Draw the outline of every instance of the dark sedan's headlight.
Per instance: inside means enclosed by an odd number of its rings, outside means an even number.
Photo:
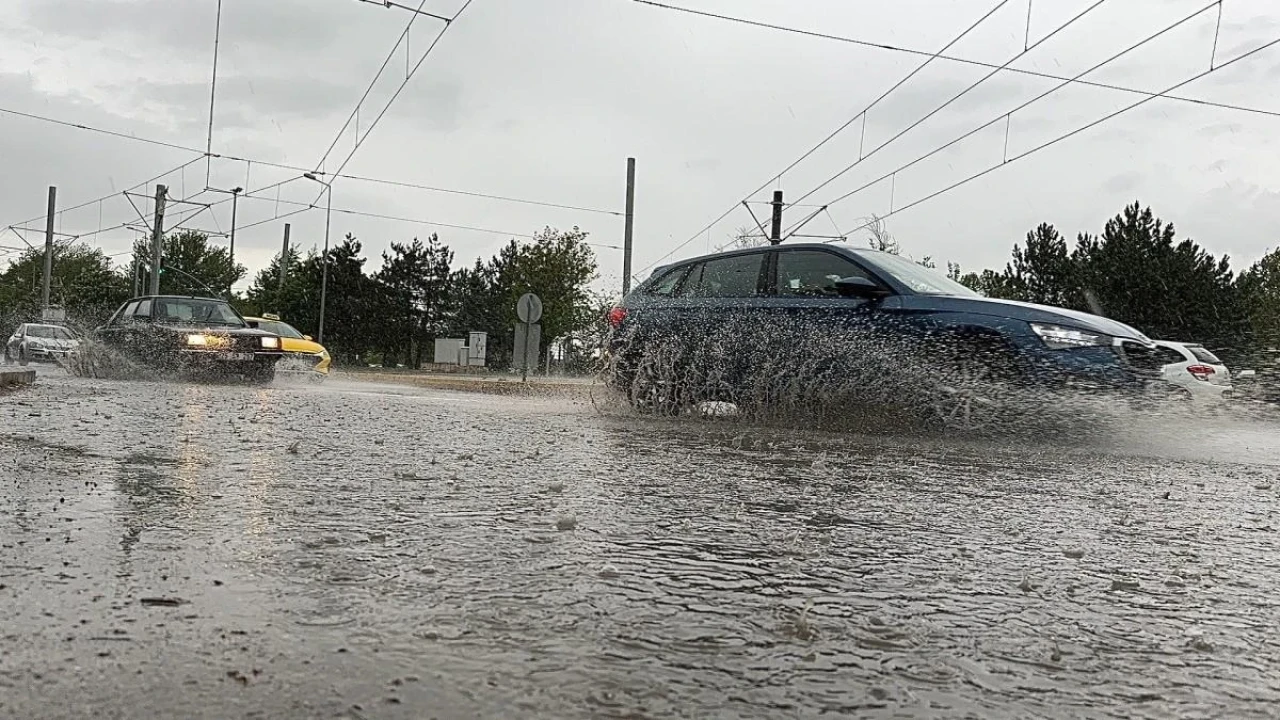
[[[278,337],[261,337],[261,346],[265,349],[280,349],[280,342]]]
[[[1038,323],[1031,323],[1031,329],[1045,344],[1049,349],[1060,350],[1093,347],[1100,347],[1111,346],[1112,338],[1107,335],[1059,325]]]
[[[230,338],[223,336],[206,333],[194,333],[185,335],[185,342],[186,346],[195,348],[216,349],[227,347],[231,344]]]

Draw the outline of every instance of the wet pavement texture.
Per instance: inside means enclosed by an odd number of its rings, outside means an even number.
[[[1280,424],[1273,420],[1143,420],[1079,443],[1065,435],[1009,445],[950,439],[838,434],[707,420],[641,418],[587,398],[510,398],[355,382],[248,387],[83,380],[44,370],[37,386],[0,397],[0,715],[7,718],[919,717],[924,718],[1264,718],[1280,708]]]

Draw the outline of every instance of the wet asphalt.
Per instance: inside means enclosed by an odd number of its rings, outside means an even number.
[[[88,380],[45,370],[33,388],[0,396],[0,718],[610,718],[709,717],[1028,718],[1267,718],[1280,712],[1280,420],[1229,415],[1123,418],[1087,438],[1065,431],[1010,442],[820,431],[717,420],[642,418],[620,409],[599,391],[551,397],[496,396],[343,380],[255,387]]]

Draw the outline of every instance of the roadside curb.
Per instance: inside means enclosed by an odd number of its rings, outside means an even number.
[[[37,374],[35,370],[15,370],[5,369],[0,371],[0,389],[8,389],[16,387],[25,386],[33,384]]]
[[[567,396],[587,398],[595,391],[600,391],[605,387],[598,383],[574,382],[552,382],[533,380],[526,382],[515,380],[479,378],[469,379],[434,376],[362,373],[345,374],[343,378],[362,382],[400,384],[432,389],[499,395],[552,396]]]

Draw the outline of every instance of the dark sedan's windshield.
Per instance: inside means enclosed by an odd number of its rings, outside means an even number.
[[[192,298],[156,298],[152,312],[153,321],[161,323],[182,323],[220,325],[238,327],[245,327],[246,325],[242,318],[225,302]]]
[[[944,295],[954,295],[972,297],[982,297],[981,294],[928,268],[894,254],[883,252],[872,252],[864,256],[879,268],[916,292],[921,294]]]

